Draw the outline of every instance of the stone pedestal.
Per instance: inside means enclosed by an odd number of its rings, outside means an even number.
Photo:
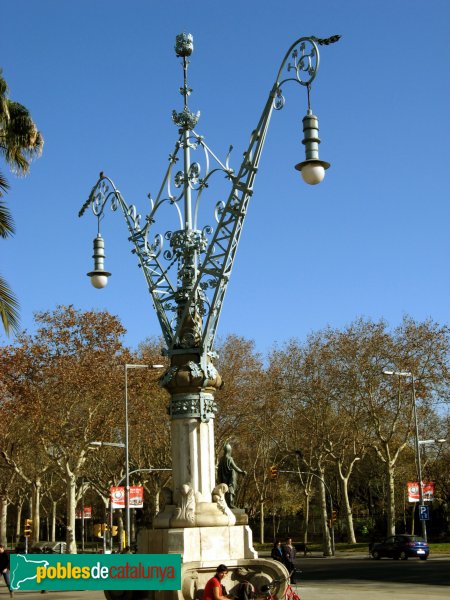
[[[211,492],[215,486],[214,441],[214,420],[210,419],[207,423],[197,418],[179,418],[172,420],[171,427],[172,457],[172,464],[177,466],[173,470],[173,483],[174,499],[176,503],[180,500],[179,493],[182,486],[188,482],[197,495],[197,500],[205,502],[211,502]],[[199,395],[191,394],[196,401]],[[186,395],[182,397],[186,400]]]
[[[202,565],[214,564],[214,569],[221,562],[227,564],[231,561],[235,563],[241,559],[257,559],[258,555],[253,546],[251,529],[247,526],[218,526],[214,527],[197,527],[170,529],[144,530],[138,533],[138,553],[163,554],[181,554],[183,563],[195,561]]]
[[[189,600],[200,599],[206,582],[213,576],[219,564],[226,564],[229,569],[228,577],[224,584],[232,595],[244,579],[252,582],[257,590],[275,578],[288,579],[287,571],[281,564],[271,560],[259,559],[253,547],[252,532],[248,525],[248,518],[243,509],[230,508],[226,501],[228,486],[224,483],[215,484],[214,430],[214,416],[217,409],[214,399],[214,392],[221,387],[221,379],[208,356],[202,356],[195,348],[173,351],[170,367],[162,378],[161,383],[171,394],[169,412],[171,419],[172,459],[172,489],[163,489],[161,510],[154,520],[152,530],[141,530],[138,534],[138,552],[153,554],[180,554],[182,558],[182,590],[171,592],[145,592],[144,596],[133,595],[132,598],[150,598],[154,600]],[[181,330],[180,339],[200,340],[197,324],[202,322],[194,315],[188,314]]]

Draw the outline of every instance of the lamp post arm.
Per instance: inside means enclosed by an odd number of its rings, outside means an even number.
[[[215,290],[210,303],[202,338],[203,356],[212,349],[223,302],[247,212],[248,205],[253,192],[253,187],[273,110],[279,110],[283,108],[285,101],[282,95],[281,85],[291,80],[308,88],[308,108],[310,86],[318,71],[320,59],[318,45],[326,45],[338,41],[341,36],[333,36],[327,39],[321,39],[313,37],[302,37],[292,44],[284,57],[256,128],[252,132],[248,147],[237,175],[228,175],[233,183],[227,202],[216,205],[216,213],[219,217],[217,227],[208,247],[203,263],[200,265],[197,278],[185,307],[175,337],[177,341],[183,323],[195,301],[199,288],[200,282],[208,278],[208,285]],[[287,64],[287,72],[294,71],[294,76],[281,80]],[[292,64],[287,61],[292,58]]]
[[[173,331],[163,304],[174,300],[176,291],[168,276],[168,272],[176,258],[167,266],[163,266],[160,260],[163,243],[162,236],[157,235],[151,244],[148,240],[148,232],[153,220],[153,216],[156,211],[164,202],[168,202],[176,207],[181,222],[181,214],[174,197],[161,198],[163,189],[170,177],[173,166],[178,159],[176,155],[179,148],[178,142],[175,151],[169,158],[170,162],[159,193],[155,201],[150,198],[152,208],[143,227],[141,227],[141,216],[134,205],[128,205],[123,198],[121,193],[110,178],[101,173],[88,198],[79,212],[80,218],[90,205],[94,214],[100,221],[104,216],[106,204],[110,203],[113,212],[120,208],[125,219],[130,235],[129,239],[135,246],[133,252],[137,255],[149,289],[166,343],[170,347],[173,341]]]
[[[190,298],[194,298],[201,280],[208,279],[214,290],[203,332],[202,345],[206,352],[212,349],[213,344],[223,302],[247,212],[248,206],[253,190],[253,186],[272,113],[275,94],[272,89],[257,127],[251,134],[250,142],[237,176],[233,176],[233,184],[226,203],[218,205],[216,209],[219,218],[219,222],[209,245],[205,258],[200,266],[196,285],[192,291]]]
[[[145,472],[167,471],[172,471],[172,469],[170,468],[146,468],[142,469],[136,469],[129,472],[129,476],[136,473]],[[124,476],[117,484],[117,486],[120,486],[126,478],[126,476]]]

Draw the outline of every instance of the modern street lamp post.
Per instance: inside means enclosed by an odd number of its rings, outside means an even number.
[[[412,396],[413,414],[415,430],[415,446],[416,464],[419,488],[419,508],[424,505],[422,473],[419,438],[417,412],[415,386],[415,377],[413,373],[408,371],[401,371],[383,370],[383,374],[397,376],[400,378],[410,378],[412,387]],[[426,521],[421,518],[422,530],[422,536],[426,542],[427,540],[427,536]]]
[[[242,548],[216,558],[239,558],[238,551],[253,557],[246,516],[229,510],[222,496],[224,492],[215,482],[214,432],[213,423],[217,408],[214,398],[215,391],[222,386],[222,380],[213,363],[217,356],[213,349],[218,322],[253,188],[271,116],[285,105],[283,90],[287,83],[296,83],[307,90],[307,110],[303,122],[303,143],[305,147],[305,160],[296,165],[306,183],[314,185],[322,181],[329,164],[319,158],[318,120],[311,108],[311,87],[319,67],[319,47],[337,42],[340,36],[323,39],[311,36],[299,39],[287,50],[239,169],[235,170],[230,166],[230,151],[225,160],[219,159],[196,128],[200,115],[189,110],[188,99],[192,91],[188,84],[187,71],[193,48],[193,36],[183,33],[176,37],[175,53],[182,61],[183,84],[179,91],[183,97],[182,112],[172,111],[172,119],[178,130],[178,137],[157,196],[153,199],[149,194],[150,212],[143,220],[133,205],[128,205],[111,179],[102,173],[80,211],[80,217],[90,206],[98,220],[98,232],[94,242],[94,270],[88,273],[94,286],[100,288],[106,286],[110,273],[105,270],[104,243],[99,226],[107,205],[123,213],[134,249],[146,280],[161,327],[170,364],[159,383],[170,393],[169,415],[171,419],[173,499],[154,520],[155,530],[199,528],[198,536],[209,536],[208,544],[218,548],[223,524],[247,527],[241,546],[234,537],[233,546]],[[200,223],[200,201],[210,193],[213,175],[223,173],[230,187],[227,200],[215,200],[215,228]],[[167,209],[175,211],[176,223],[174,230],[154,234],[156,219]],[[193,560],[194,545],[188,546],[186,539],[179,546],[185,561]],[[159,544],[163,544],[164,532],[160,532]],[[196,150],[200,160],[191,160]],[[128,449],[128,425],[125,441]],[[205,546],[199,537],[198,546]]]

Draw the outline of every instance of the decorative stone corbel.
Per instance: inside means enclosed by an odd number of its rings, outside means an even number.
[[[180,503],[171,522],[171,527],[191,527],[195,525],[195,514],[196,508],[195,495],[194,491],[190,485],[185,484],[180,487]]]

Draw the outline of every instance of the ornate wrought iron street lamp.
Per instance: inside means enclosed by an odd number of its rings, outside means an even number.
[[[321,182],[329,164],[319,158],[318,120],[311,110],[311,87],[319,67],[319,47],[336,42],[340,36],[322,39],[311,36],[299,38],[287,51],[240,166],[236,172],[230,165],[230,152],[224,160],[219,159],[196,128],[201,114],[190,111],[188,100],[191,93],[187,77],[189,58],[193,51],[193,36],[185,33],[176,36],[175,54],[182,59],[184,79],[180,91],[185,102],[181,112],[173,111],[172,119],[178,129],[178,137],[159,191],[155,198],[149,196],[151,208],[144,220],[133,205],[128,205],[111,179],[102,173],[80,211],[80,217],[90,206],[99,223],[109,203],[114,211],[120,208],[127,224],[131,241],[146,280],[163,333],[170,366],[159,382],[172,394],[169,408],[172,432],[173,499],[163,518],[155,520],[155,527],[196,527],[238,523],[244,524],[242,515],[237,517],[216,500],[222,492],[216,490],[215,475],[213,420],[216,410],[214,393],[223,383],[213,363],[215,355],[213,348],[218,322],[242,231],[270,120],[274,110],[281,110],[285,103],[283,88],[290,81],[307,89],[307,113],[303,120],[305,159],[296,166],[305,181],[313,185]],[[215,227],[200,223],[199,204],[209,193],[215,173],[224,173],[229,183],[228,198],[215,204]],[[104,244],[99,230],[94,242],[94,270],[89,274],[95,287],[104,287],[110,274],[104,270]],[[162,208],[168,206],[173,208],[177,224],[173,230],[155,234],[156,222]],[[195,151],[201,158],[192,160]]]

